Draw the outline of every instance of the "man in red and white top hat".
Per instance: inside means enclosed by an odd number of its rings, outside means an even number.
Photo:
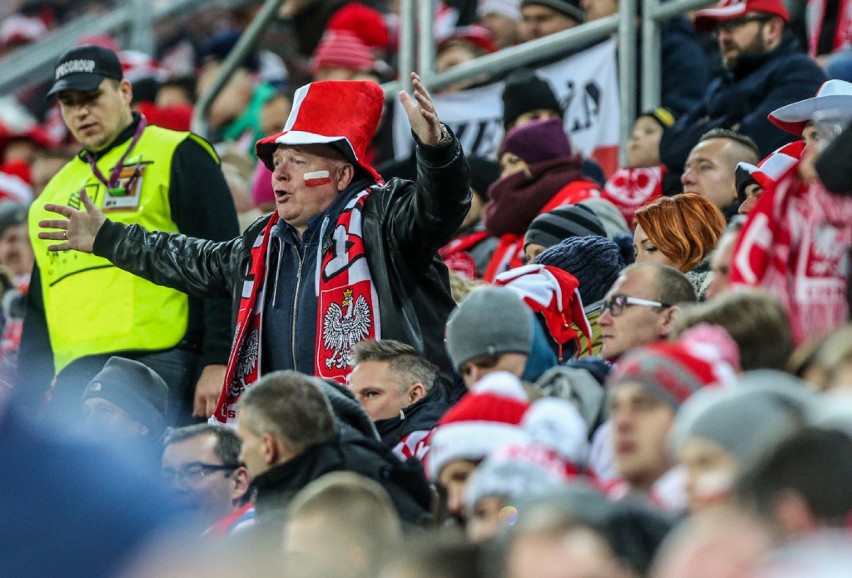
[[[417,183],[392,178],[387,184],[363,158],[380,118],[384,95],[378,84],[368,81],[326,81],[310,83],[297,91],[291,113],[281,133],[257,141],[257,157],[271,170],[277,210],[254,223],[242,236],[222,244],[129,227],[107,220],[86,197],[84,212],[60,205],[50,209],[67,219],[43,221],[40,226],[59,230],[39,234],[57,242],[50,249],[91,251],[144,278],[194,294],[232,296],[237,314],[234,343],[221,396],[213,417],[220,422],[235,422],[238,397],[262,375],[273,370],[290,369],[343,383],[351,370],[348,354],[353,344],[365,339],[391,338],[410,344],[447,373],[453,370],[443,345],[444,324],[453,306],[446,269],[437,257],[437,250],[449,241],[467,213],[470,202],[470,177],[459,142],[439,120],[430,96],[417,74],[412,74],[413,92],[399,94],[417,143]]]

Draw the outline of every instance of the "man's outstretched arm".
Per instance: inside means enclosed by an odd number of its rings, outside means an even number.
[[[41,230],[38,234],[40,239],[56,241],[47,248],[52,251],[76,250],[95,254],[107,259],[120,268],[157,284],[170,287],[200,297],[229,297],[238,271],[242,242],[240,237],[222,243],[194,238],[179,234],[146,231],[138,225],[126,225],[109,221],[86,193],[82,191],[81,198],[85,211],[62,205],[46,204],[45,209],[64,218],[39,221]]]

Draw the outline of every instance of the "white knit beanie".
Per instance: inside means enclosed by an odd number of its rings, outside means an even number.
[[[443,416],[431,435],[430,448],[426,461],[427,471],[431,480],[436,480],[444,466],[455,460],[481,461],[493,450],[506,444],[517,443],[527,440],[527,434],[520,428],[520,423],[529,406],[528,400],[520,380],[512,374],[505,372],[495,372],[485,376],[455,405]]]
[[[477,10],[478,15],[481,17],[491,14],[498,14],[511,19],[517,22],[521,22],[520,0],[480,0]]]

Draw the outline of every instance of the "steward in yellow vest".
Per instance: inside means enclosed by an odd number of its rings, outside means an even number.
[[[58,94],[64,121],[84,149],[56,174],[30,209],[29,224],[36,263],[32,277],[20,354],[15,398],[34,409],[47,398],[47,414],[52,418],[77,420],[83,388],[112,354],[140,360],[158,372],[169,385],[169,421],[188,421],[189,410],[179,410],[187,390],[200,376],[217,382],[216,395],[222,384],[217,375],[223,371],[230,347],[230,306],[228,300],[189,297],[177,290],[153,284],[111,265],[107,260],[92,255],[48,252],[48,243],[37,238],[38,221],[49,217],[45,204],[78,204],[83,189],[112,220],[153,230],[180,233],[219,241],[232,238],[239,233],[233,202],[212,145],[196,135],[148,125],[144,118],[131,111],[132,87],[122,77],[116,54],[100,47],[86,46],[72,49],[61,56],[56,69],[56,79],[49,95]]]

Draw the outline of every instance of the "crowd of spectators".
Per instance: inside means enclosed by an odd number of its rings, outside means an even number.
[[[156,25],[157,53],[143,55],[108,35],[85,35],[58,61],[54,78],[0,98],[0,455],[5,462],[1,575],[380,577],[833,577],[848,574],[852,558],[852,324],[852,0],[729,0],[665,22],[661,34],[661,105],[634,118],[623,167],[602,167],[566,133],[566,105],[538,68],[590,48],[578,48],[503,75],[482,75],[436,91],[445,97],[499,83],[504,133],[493,158],[468,154],[417,75],[395,111],[375,85],[395,78],[399,22],[397,3],[342,0],[285,0],[268,30],[231,76],[206,113],[207,139],[188,134],[195,105],[263,3],[209,7]],[[443,0],[435,11],[437,71],[619,12],[618,0]],[[194,332],[216,336],[217,356],[194,350],[203,361],[163,360],[157,326],[133,320],[139,339],[107,343],[79,335],[94,325],[71,316],[100,309],[107,317],[122,290],[153,300],[155,293],[116,281],[80,296],[61,292],[57,284],[112,265],[191,297],[189,306],[154,305],[151,319],[177,311],[190,321],[172,324],[180,348]],[[72,170],[92,173],[123,139],[131,141],[121,165],[148,127],[158,127],[145,152],[182,135],[162,156],[181,169],[144,175],[158,186],[169,225],[151,233],[158,221],[113,213],[94,195],[56,193]],[[106,14],[114,1],[16,0],[0,7],[0,59],[9,58],[84,13]],[[92,145],[69,111],[95,106],[66,76],[70,55],[92,55],[99,81],[115,83],[117,129],[107,145]],[[406,114],[416,144],[410,152],[393,150],[393,115]],[[134,197],[150,202],[132,175],[114,198]],[[304,171],[304,205],[292,206],[290,182]],[[76,304],[57,317],[50,292]],[[220,314],[193,315],[217,301]]]

